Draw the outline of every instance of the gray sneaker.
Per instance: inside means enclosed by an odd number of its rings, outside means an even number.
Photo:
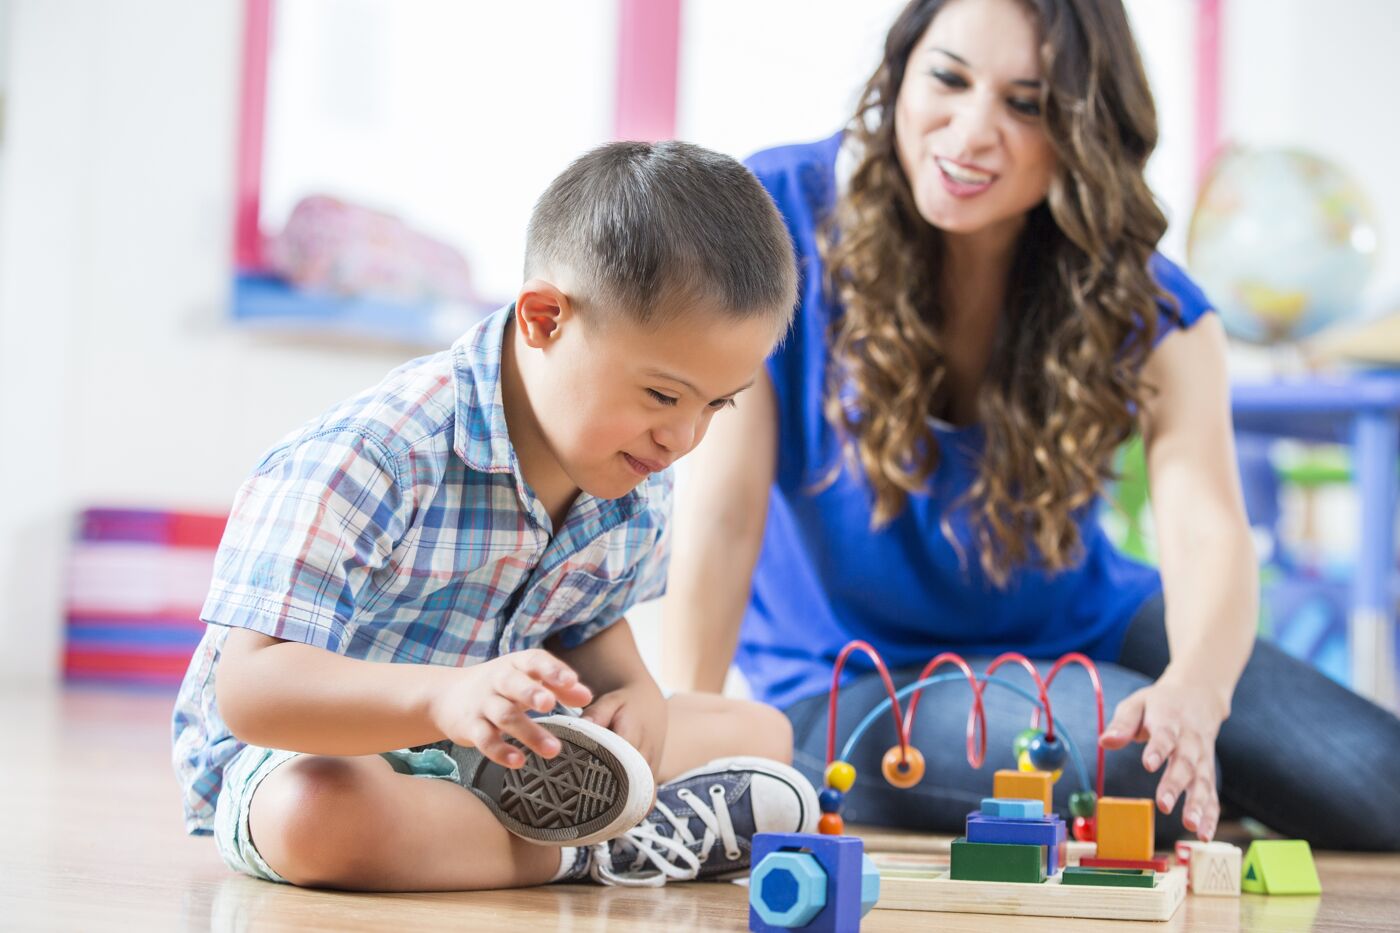
[[[586,876],[604,884],[624,886],[659,886],[669,881],[717,880],[741,876],[749,871],[752,837],[759,832],[814,832],[820,815],[817,794],[807,779],[791,767],[768,759],[749,757],[717,759],[677,777],[658,788],[657,802],[644,821],[615,839],[580,851],[564,880],[583,880]]]
[[[485,803],[509,831],[530,841],[565,846],[583,846],[616,837],[641,822],[652,802],[656,784],[644,756],[617,734],[588,720],[566,715],[550,715],[533,720],[560,740],[562,750],[553,758],[546,760],[508,737],[526,755],[523,767],[508,769],[484,757],[476,748],[450,744],[446,751],[458,764],[460,783]]]

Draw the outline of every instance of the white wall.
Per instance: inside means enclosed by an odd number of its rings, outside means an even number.
[[[1395,169],[1400,145],[1400,122],[1394,94],[1400,75],[1395,59],[1400,46],[1400,2],[1383,0],[1226,0],[1223,130],[1226,137],[1251,146],[1302,147],[1316,152],[1348,170],[1369,196],[1378,216],[1380,235],[1379,263],[1366,298],[1369,307],[1400,311],[1400,174]]]
[[[60,569],[74,511],[90,504],[224,509],[258,453],[299,422],[373,380],[406,355],[395,351],[321,350],[258,342],[226,325],[242,4],[235,0],[142,0],[123,4],[56,0],[11,0],[7,128],[0,171],[0,496],[0,678],[46,678],[55,673],[61,637]]]

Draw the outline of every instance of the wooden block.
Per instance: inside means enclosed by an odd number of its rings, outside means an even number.
[[[1152,858],[1154,849],[1154,824],[1153,803],[1150,799],[1103,797],[1098,802],[1096,826],[1097,857],[1115,859],[1148,860]]]
[[[1069,867],[1064,870],[1061,883],[1067,885],[1102,886],[1144,888],[1151,888],[1154,884],[1155,873],[1150,870],[1124,869],[1104,869]]]
[[[1130,859],[1118,859],[1102,858],[1094,856],[1084,856],[1079,861],[1079,865],[1088,868],[1123,869],[1134,869],[1164,872],[1168,869],[1168,861],[1166,857],[1153,858],[1144,860]]]
[[[994,797],[1002,799],[1036,799],[1042,801],[1045,815],[1053,814],[1052,794],[1053,782],[1049,772],[1039,771],[1022,771],[1010,769],[1002,769],[994,773]]]
[[[990,817],[974,810],[966,819],[966,840],[972,843],[989,843],[1035,845],[1045,847],[1046,853],[1045,874],[1052,874],[1064,865],[1064,846],[1067,836],[1064,821],[1058,818],[1026,819],[1009,820]]]
[[[981,813],[991,817],[1020,820],[1041,819],[1050,815],[1046,811],[1043,803],[1040,799],[991,798],[981,800]]]
[[[1165,921],[1171,919],[1186,896],[1186,869],[1176,868],[1158,877],[1153,888],[1129,888],[1063,885],[1061,873],[1041,884],[960,881],[950,878],[947,872],[894,870],[881,866],[880,909],[1119,920]]]
[[[950,876],[955,880],[1041,884],[1045,879],[1044,860],[1046,856],[1039,845],[977,843],[961,838],[952,843]]]
[[[1189,887],[1193,894],[1211,896],[1237,896],[1241,895],[1242,852],[1239,847],[1223,842],[1195,843],[1189,847],[1188,878]]]
[[[1251,845],[1243,863],[1241,887],[1245,892],[1267,894],[1321,894],[1321,888],[1309,844],[1304,840],[1255,840]]]

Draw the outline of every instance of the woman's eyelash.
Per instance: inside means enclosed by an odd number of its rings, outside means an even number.
[[[967,82],[955,73],[943,70],[935,70],[930,74],[942,83],[950,87],[957,88],[963,88],[967,86]]]

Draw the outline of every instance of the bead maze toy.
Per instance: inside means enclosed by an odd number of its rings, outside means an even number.
[[[846,645],[835,660],[829,704],[825,780],[820,795],[819,833],[844,838],[842,806],[858,775],[850,760],[861,735],[889,709],[898,741],[883,756],[881,769],[886,782],[899,789],[913,788],[925,775],[925,757],[910,741],[922,691],[937,683],[966,680],[973,694],[966,732],[966,756],[972,768],[981,768],[986,756],[986,728],[983,692],[989,684],[1019,694],[1035,705],[1030,727],[1014,737],[1017,770],[1000,770],[993,776],[993,795],[967,817],[965,834],[952,842],[950,867],[901,866],[882,870],[880,908],[1135,920],[1169,920],[1186,896],[1186,869],[1167,869],[1166,859],[1154,859],[1152,800],[1104,797],[1104,752],[1096,740],[1097,768],[1092,788],[1079,749],[1053,716],[1049,690],[1056,676],[1070,663],[1084,667],[1094,691],[1097,707],[1097,738],[1104,730],[1104,695],[1096,667],[1086,655],[1071,652],[1057,660],[1045,678],[1025,656],[1011,651],[996,657],[979,677],[959,654],[944,652],[931,659],[914,682],[898,690],[877,650],[859,639]],[[841,673],[849,657],[858,650],[871,658],[889,696],[860,720],[837,757],[836,728]],[[1052,789],[1069,766],[1079,787],[1068,799],[1074,839],[1095,846],[1094,854],[1069,865],[1065,822],[1053,809]],[[1027,670],[1035,686],[1034,694],[994,673],[1008,663]],[[944,665],[956,668],[954,672],[935,674]]]

